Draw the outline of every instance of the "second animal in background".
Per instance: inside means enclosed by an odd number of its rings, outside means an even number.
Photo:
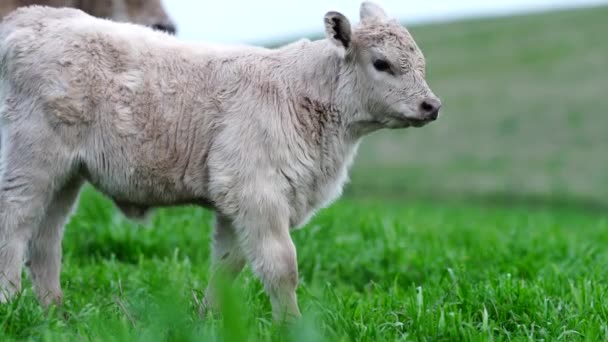
[[[22,6],[41,5],[55,7],[71,7],[80,9],[95,17],[105,18],[121,22],[128,22],[148,26],[171,34],[175,34],[177,30],[174,22],[168,14],[161,0],[0,0],[0,19],[17,8]]]

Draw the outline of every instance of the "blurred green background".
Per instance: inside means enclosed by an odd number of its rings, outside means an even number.
[[[391,196],[478,200],[485,202],[522,202],[532,205],[573,205],[604,210],[608,204],[608,44],[604,33],[608,31],[608,7],[595,8],[508,18],[488,19],[421,27],[411,27],[411,31],[427,58],[429,84],[444,102],[440,120],[424,128],[404,131],[378,132],[365,140],[355,165],[348,193]]]

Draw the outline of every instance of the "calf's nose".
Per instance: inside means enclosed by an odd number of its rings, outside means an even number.
[[[442,105],[439,99],[435,98],[427,98],[421,102],[420,107],[421,114],[425,117],[424,118],[432,120],[436,120],[439,114],[439,111]]]

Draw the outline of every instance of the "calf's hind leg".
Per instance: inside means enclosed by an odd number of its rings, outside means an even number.
[[[61,244],[63,236],[64,225],[78,196],[82,184],[82,180],[78,179],[69,183],[54,195],[46,213],[39,226],[34,232],[29,244],[29,259],[27,263],[32,281],[38,298],[43,305],[47,306],[52,303],[61,304],[62,298],[62,293],[60,285],[61,255],[62,255]]]
[[[71,162],[61,153],[60,143],[41,134],[42,130],[34,125],[22,125],[20,130],[11,130],[6,127],[2,128],[3,142],[1,158],[0,189],[0,302],[5,302],[21,289],[21,273],[27,244],[40,225],[48,210],[55,193],[65,182],[69,174]]]

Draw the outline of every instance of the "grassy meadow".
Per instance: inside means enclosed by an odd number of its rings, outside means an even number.
[[[394,341],[529,341],[603,341],[608,340],[608,119],[608,43],[603,35],[608,27],[608,7],[572,11],[414,27],[412,33],[427,56],[429,83],[445,104],[442,118],[424,129],[375,133],[364,141],[345,197],[318,214],[304,229],[292,233],[298,250],[301,283],[297,293],[304,318],[292,326],[282,327],[271,323],[270,305],[261,285],[247,269],[225,294],[226,309],[221,316],[202,317],[200,302],[208,277],[211,213],[194,207],[158,210],[147,227],[130,222],[117,213],[109,201],[89,188],[83,192],[78,209],[65,230],[63,280],[64,306],[45,312],[38,305],[27,280],[20,298],[0,308],[0,341],[24,340],[47,341]]]

